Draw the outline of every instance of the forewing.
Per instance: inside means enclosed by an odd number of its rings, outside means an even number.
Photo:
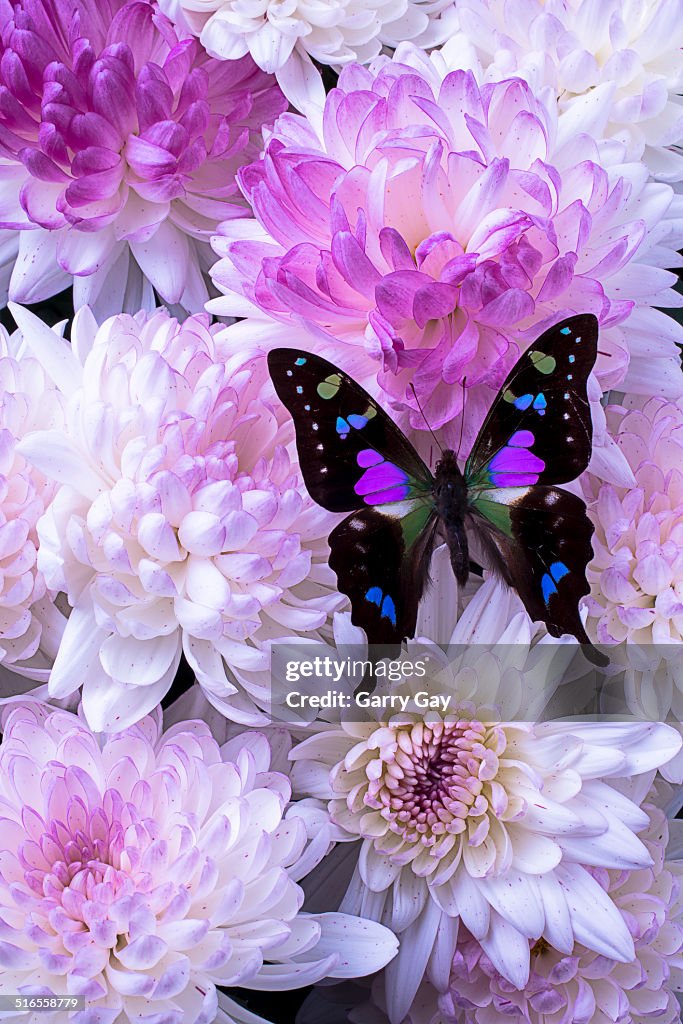
[[[590,591],[586,576],[586,567],[592,557],[591,539],[594,529],[582,500],[573,494],[554,487],[518,487],[481,492],[470,505],[472,526],[488,552],[493,567],[519,594],[531,618],[544,622],[552,636],[571,634],[582,644],[591,645],[578,612],[579,600]]]
[[[364,629],[370,644],[399,645],[404,638],[414,636],[419,602],[429,579],[429,567],[436,531],[437,517],[431,501],[414,499],[402,503],[363,509],[349,516],[332,531],[329,540],[331,551],[329,564],[337,575],[339,589],[350,598],[352,606],[352,622]]]
[[[277,394],[293,417],[299,461],[306,488],[316,502],[331,511],[342,512],[407,500],[413,497],[431,494],[433,479],[428,468],[399,428],[365,390],[335,366],[322,358],[293,349],[278,348],[268,354],[268,365]]]
[[[465,467],[465,478],[470,489],[557,484],[575,479],[589,464],[592,442],[592,426],[587,391],[587,380],[597,357],[598,321],[591,313],[567,318],[545,332],[515,364],[491,408]]]

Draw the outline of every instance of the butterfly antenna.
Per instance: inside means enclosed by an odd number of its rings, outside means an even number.
[[[444,451],[439,441],[433,431],[429,423],[419,400],[417,396],[415,388],[412,381],[409,386],[412,392],[419,410],[424,420],[427,427],[440,451],[442,455]]]
[[[466,396],[466,377],[464,377],[462,382],[463,390],[463,402],[460,434],[456,458],[459,459],[462,445],[464,429]]]

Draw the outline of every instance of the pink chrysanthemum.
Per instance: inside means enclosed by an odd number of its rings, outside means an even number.
[[[254,208],[255,220],[223,225],[214,245],[221,258],[211,273],[226,295],[210,304],[214,312],[249,316],[227,332],[236,346],[248,339],[269,345],[290,341],[295,328],[301,343],[321,347],[367,383],[374,375],[395,405],[412,408],[412,427],[426,427],[409,387],[411,382],[432,426],[451,425],[462,409],[463,389],[457,385],[467,377],[467,433],[475,430],[519,351],[545,327],[571,312],[595,312],[602,326],[597,375],[604,389],[624,381],[637,392],[676,391],[681,379],[674,340],[683,336],[683,329],[649,306],[676,304],[672,274],[661,268],[676,264],[677,255],[666,247],[667,213],[673,194],[669,186],[648,182],[645,167],[620,163],[619,146],[603,153],[590,136],[592,123],[562,116],[549,92],[535,98],[526,82],[516,79],[479,86],[471,72],[439,73],[439,63],[407,45],[399,50],[403,62],[384,60],[374,72],[354,66],[344,70],[326,102],[320,137],[305,119],[287,114],[277,120],[262,160],[239,172],[240,185]]]
[[[593,869],[591,873],[621,913],[634,942],[635,957],[630,963],[620,963],[577,944],[569,955],[562,954],[541,940],[531,947],[531,973],[527,985],[520,991],[502,977],[479,945],[465,929],[460,936],[447,992],[439,1001],[438,1021],[449,1024],[500,1024],[501,1019],[512,1024],[644,1024],[647,1020],[668,1024],[680,1021],[680,1007],[675,994],[683,985],[683,905],[681,897],[682,864],[664,862],[664,850],[669,832],[664,812],[651,805],[645,806],[651,820],[648,828],[641,836],[652,857],[653,866],[636,871]]]
[[[37,566],[37,522],[52,498],[56,486],[17,451],[17,443],[27,431],[58,426],[61,418],[61,408],[56,388],[49,386],[38,360],[28,357],[17,334],[11,338],[0,328],[0,663],[20,669],[37,653],[45,617],[50,615],[51,602],[46,595],[45,579]]]
[[[636,644],[680,644],[683,640],[683,400],[669,401],[659,398],[639,399],[631,398],[621,407],[615,406],[607,408],[607,426],[634,473],[635,487],[620,488],[588,475],[584,478],[586,495],[596,529],[593,539],[594,559],[587,571],[592,593],[587,601],[590,614],[587,626],[600,643],[613,643],[627,640]]]
[[[327,535],[336,518],[313,504],[288,453],[294,439],[291,418],[275,397],[263,353],[242,353],[228,357],[206,315],[190,317],[181,324],[164,313],[112,317],[100,329],[84,308],[73,323],[72,348],[21,307],[12,307],[35,354],[66,397],[67,421],[64,429],[29,433],[20,446],[24,456],[59,484],[54,500],[39,524],[39,565],[53,591],[64,591],[72,608],[50,680],[50,695],[63,698],[83,683],[83,706],[90,725],[98,730],[121,728],[151,710],[168,689],[183,651],[202,685],[229,718],[253,724],[263,719],[258,710],[269,699],[268,642],[305,631],[314,636],[341,602],[328,561]]]
[[[153,0],[18,0],[2,0],[0,47],[0,154],[3,158],[0,221],[3,231],[3,284],[15,301],[36,302],[74,283],[76,306],[88,303],[107,313],[153,304],[150,285],[167,301],[200,311],[208,295],[203,275],[212,259],[207,239],[219,221],[245,215],[234,178],[238,167],[257,156],[262,125],[271,122],[287,105],[274,80],[261,72],[249,57],[232,63],[212,60],[195,39],[181,37]]]
[[[356,976],[375,971],[395,955],[396,941],[386,928],[341,914],[299,914],[304,896],[295,879],[308,841],[303,819],[284,815],[291,792],[287,777],[270,769],[270,748],[264,736],[251,731],[220,747],[202,721],[181,722],[162,733],[160,713],[101,743],[76,716],[31,703],[5,714],[0,759],[0,960],[2,993],[85,996],[86,1010],[69,1014],[62,1010],[40,1015],[46,1023],[121,1024],[153,1020],[174,1024],[211,1024],[245,1019],[237,1005],[221,996],[222,1012],[217,1018],[217,985],[273,989],[295,988],[327,976]]]

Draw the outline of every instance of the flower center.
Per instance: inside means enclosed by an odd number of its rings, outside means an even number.
[[[419,722],[397,730],[396,743],[382,750],[381,766],[374,762],[370,774],[378,776],[370,781],[365,797],[365,804],[379,811],[391,830],[409,841],[431,846],[445,833],[458,834],[465,830],[469,819],[486,815],[489,800],[482,793],[485,782],[493,778],[498,770],[498,754],[488,745],[490,728],[478,721],[459,720],[428,723]]]
[[[142,821],[133,806],[108,799],[111,794],[106,793],[101,807],[89,811],[79,798],[68,799],[65,814],[44,824],[40,835],[41,825],[35,822],[30,835],[18,848],[18,857],[23,868],[26,886],[35,897],[34,914],[43,919],[46,915],[55,929],[68,918],[70,929],[89,930],[93,919],[93,908],[98,907],[98,917],[109,918],[108,910],[117,900],[145,890],[145,872],[140,873],[135,867],[153,840],[148,823]],[[123,929],[110,925],[111,941],[115,941],[115,935]]]

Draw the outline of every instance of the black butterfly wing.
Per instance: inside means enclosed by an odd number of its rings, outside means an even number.
[[[491,565],[519,594],[531,619],[544,622],[551,635],[571,634],[582,644],[591,645],[578,612],[579,601],[589,592],[585,569],[592,556],[591,540],[594,528],[586,513],[585,503],[574,494],[557,488],[537,486],[490,491],[473,503],[470,515],[477,536],[486,550]]]
[[[349,516],[333,530],[330,536],[330,566],[337,575],[340,590],[349,596],[352,604],[352,622],[364,629],[370,644],[392,645],[391,657],[404,638],[414,636],[419,603],[429,579],[429,569],[434,543],[438,518],[430,503],[416,499],[406,515],[404,508],[392,512],[392,506],[364,509]]]
[[[583,314],[566,319],[543,333],[521,357],[512,369],[488,414],[465,466],[465,477],[471,489],[545,484],[555,485],[575,479],[588,465],[592,448],[592,424],[587,393],[587,381],[597,356],[598,320],[591,314]]]
[[[293,417],[300,466],[306,487],[313,499],[329,511],[344,512],[432,494],[433,475],[400,429],[366,391],[334,365],[318,356],[292,349],[277,348],[268,353],[268,367],[278,396]]]
[[[414,634],[419,601],[426,585],[437,520],[432,494],[434,477],[394,422],[356,382],[323,358],[293,349],[274,349],[268,355],[269,369],[277,394],[293,417],[299,461],[306,488],[316,502],[332,512],[353,512],[330,533],[330,565],[337,576],[339,589],[351,599],[353,623],[365,629],[369,644],[395,645]]]
[[[585,570],[592,557],[592,527],[583,500],[552,485],[572,480],[588,466],[592,448],[592,425],[586,384],[597,355],[598,321],[588,314],[568,318],[544,333],[519,360],[507,378],[486,419],[465,468],[471,522],[494,567],[520,595],[531,618],[544,622],[552,635],[573,634],[582,644],[590,644],[578,612],[578,603],[589,590]]]

